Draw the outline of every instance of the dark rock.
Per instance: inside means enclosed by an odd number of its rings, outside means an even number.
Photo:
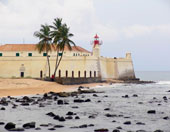
[[[103,96],[106,97],[108,97],[108,95]]]
[[[30,128],[35,128],[35,124],[37,123],[34,122],[30,122],[25,124],[24,123],[23,128],[29,129]]]
[[[5,123],[4,122],[0,122],[0,125],[4,125]]]
[[[6,110],[5,107],[2,107],[0,110]]]
[[[169,90],[166,92],[170,92],[170,90]]]
[[[107,111],[111,109],[110,108],[106,108],[103,110]]]
[[[129,96],[127,95],[121,97],[125,98],[129,98]]]
[[[138,125],[145,125],[145,123],[139,122],[135,123]]]
[[[143,104],[143,102],[138,102],[138,104]]]
[[[72,106],[72,108],[76,109],[80,108],[77,106]]]
[[[45,106],[42,102],[41,104],[40,102],[39,107],[45,107]]]
[[[96,101],[99,103],[102,101],[100,100]]]
[[[154,97],[152,98],[155,100],[158,98]]]
[[[59,105],[63,105],[64,103],[64,101],[62,100],[58,100],[57,103]]]
[[[70,95],[70,94],[65,92],[62,92],[58,93],[58,96],[61,97],[69,97]]]
[[[165,100],[167,100],[167,97],[165,96],[162,98]]]
[[[48,127],[50,125],[48,124],[40,124],[41,127]]]
[[[121,129],[123,128],[119,126],[118,128],[117,126],[117,129]]]
[[[84,125],[80,125],[79,128],[87,128],[87,124],[82,124]]]
[[[151,114],[156,114],[156,111],[154,110],[150,110],[146,113]]]
[[[38,127],[36,128],[34,129],[36,130],[40,130],[42,129]]]
[[[117,117],[117,115],[113,115],[108,113],[104,115],[107,117]]]
[[[50,128],[47,130],[51,130],[52,131],[57,129],[54,128]]]
[[[54,128],[61,128],[65,126],[62,125],[55,125]]]
[[[85,101],[81,99],[74,99],[74,103],[81,103]]]
[[[23,106],[29,106],[29,104],[30,103],[24,102],[20,104]]]
[[[121,132],[117,129],[116,129],[111,132]]]
[[[97,129],[93,131],[95,132],[109,132],[109,130],[107,129],[101,128],[103,129]]]
[[[48,94],[46,92],[43,96],[43,98],[47,98],[48,96]]]
[[[64,117],[60,117],[58,120],[62,122],[66,120],[65,119]]]
[[[65,119],[69,119],[70,120],[74,118],[71,116],[67,116],[69,117],[65,117]]]
[[[97,94],[93,94],[94,97],[98,97],[98,95]]]
[[[156,130],[153,132],[164,132],[161,130]]]
[[[24,131],[24,128],[12,128],[14,129],[10,129],[10,131],[18,131],[16,132],[20,131]]]
[[[91,100],[90,99],[86,99],[85,102],[91,102]]]
[[[95,115],[91,115],[87,118],[94,119],[96,118]]]
[[[123,123],[126,125],[131,125],[131,121],[127,121]]]
[[[70,111],[65,115],[74,115],[74,113]]]
[[[15,128],[16,124],[15,124],[11,122],[10,122],[6,124],[4,128],[8,130],[13,129]]]
[[[147,132],[144,130],[138,130],[135,132]]]
[[[166,120],[170,119],[167,115],[166,117],[163,117],[164,120]]]
[[[133,94],[133,97],[138,97],[138,95],[137,94]]]
[[[55,101],[59,98],[55,96],[54,99]]]
[[[93,124],[89,124],[88,127],[93,127],[95,125]]]
[[[60,119],[60,116],[59,115],[55,115],[53,119],[58,120]]]
[[[78,89],[85,88],[83,86],[79,86]]]
[[[76,116],[75,119],[80,119],[80,117],[78,116]]]
[[[55,117],[56,115],[52,112],[48,112],[50,113],[45,114],[51,117]]]
[[[116,120],[111,121],[114,122],[116,122]]]

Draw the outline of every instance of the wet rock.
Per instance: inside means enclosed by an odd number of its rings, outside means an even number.
[[[163,130],[156,130],[153,132],[163,132]]]
[[[58,120],[61,122],[65,121],[65,118],[64,117],[60,117]]]
[[[101,103],[101,100],[96,101],[99,103]]]
[[[0,102],[0,104],[4,106],[8,106],[8,102],[7,102],[6,98],[2,98]]]
[[[97,94],[93,94],[93,97],[98,97],[98,95]]]
[[[111,132],[120,132],[120,130],[116,129]]]
[[[154,110],[150,110],[146,113],[151,114],[156,114],[156,111]]]
[[[55,115],[53,119],[58,120],[60,119],[60,116],[59,115]]]
[[[108,111],[110,110],[110,108],[106,108],[103,110]]]
[[[54,128],[50,128],[47,130],[51,130],[52,131],[57,129]]]
[[[64,103],[64,101],[62,100],[58,100],[57,103],[59,105],[63,105]]]
[[[55,96],[54,98],[54,102],[55,101],[59,98]]]
[[[95,125],[93,124],[89,124],[88,127],[93,127]]]
[[[119,126],[118,128],[117,126],[117,129],[121,129],[123,128]]]
[[[90,99],[86,99],[85,102],[91,102],[91,100]]]
[[[51,117],[55,117],[56,115],[52,112],[48,112],[50,113],[45,114]]]
[[[137,94],[133,94],[133,97],[138,97],[138,95]]]
[[[5,107],[2,107],[0,110],[6,110]]]
[[[46,92],[43,96],[43,98],[47,98],[48,96],[48,94]]]
[[[164,100],[168,100],[166,96],[163,97]]]
[[[35,128],[35,124],[37,123],[34,122],[30,122],[25,124],[24,123],[23,128],[29,129],[32,128]]]
[[[40,130],[42,129],[38,127],[36,128],[34,129],[36,130]]]
[[[61,128],[65,126],[62,125],[55,125],[54,128]]]
[[[135,132],[147,132],[144,130],[138,130]]]
[[[129,98],[129,96],[127,95],[123,96],[121,97],[123,98]]]
[[[65,115],[74,115],[74,113],[70,111]]]
[[[65,92],[62,92],[58,93],[58,96],[61,97],[69,97],[70,95],[70,94]]]
[[[50,125],[48,124],[40,124],[41,127],[48,127]]]
[[[166,117],[163,117],[164,120],[166,120],[170,119],[167,115]]]
[[[87,124],[82,124],[84,125],[80,125],[79,128],[87,128]]]
[[[24,131],[24,128],[12,128],[14,129],[10,129],[10,131],[18,131],[16,132],[20,131]]]
[[[94,132],[109,132],[109,130],[104,128],[100,129],[95,129]]]
[[[39,107],[45,107],[45,106],[42,102],[41,104],[40,102]]]
[[[0,122],[0,125],[4,125],[5,123],[4,122]]]
[[[8,130],[13,129],[15,128],[16,124],[15,124],[11,122],[10,122],[6,124],[4,128]]]
[[[95,115],[91,115],[87,118],[94,119],[96,118]]]
[[[76,116],[75,119],[80,119],[80,117],[78,116]]]
[[[76,109],[80,108],[77,106],[72,106],[72,108]]]
[[[65,119],[69,119],[70,120],[74,118],[71,116],[67,116],[69,117],[65,117]]]
[[[29,106],[29,103],[24,102],[19,105],[25,106]]]
[[[131,125],[131,121],[127,121],[123,123],[126,125]]]
[[[139,122],[135,123],[138,125],[145,125],[145,123]]]
[[[116,122],[116,120],[111,121],[114,122]]]
[[[74,103],[83,103],[84,101],[85,100],[79,99],[74,99]]]
[[[117,115],[112,114],[114,115],[108,113],[104,115],[107,117],[117,117]]]

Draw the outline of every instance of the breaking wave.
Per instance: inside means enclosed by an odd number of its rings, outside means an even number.
[[[158,81],[157,84],[169,84],[170,86],[170,81]]]

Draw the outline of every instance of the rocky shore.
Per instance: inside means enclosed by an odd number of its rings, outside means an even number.
[[[150,124],[159,119],[162,122],[167,122],[167,125],[170,120],[170,116],[165,109],[160,109],[160,107],[164,108],[165,104],[169,103],[170,98],[169,94],[170,90],[165,91],[168,95],[160,98],[160,96],[147,98],[142,100],[141,97],[142,95],[138,91],[122,95],[118,91],[122,89],[112,89],[119,94],[112,94],[108,90],[108,92],[103,89],[97,90],[86,88],[80,86],[77,91],[73,92],[49,92],[42,95],[17,97],[11,97],[9,96],[5,98],[4,97],[0,99],[0,112],[1,116],[0,129],[2,131],[32,131],[30,132],[39,131],[52,131],[56,130],[59,132],[65,131],[84,132],[88,131],[101,132],[167,132],[169,131],[163,131],[161,126],[159,130],[159,123],[157,129],[153,130],[149,128]],[[148,105],[157,105],[153,107],[149,107]],[[131,107],[136,107],[134,109]],[[133,113],[135,109],[135,113]],[[156,126],[152,126],[153,128]],[[111,99],[116,98],[113,100]],[[128,90],[131,91],[131,89]]]

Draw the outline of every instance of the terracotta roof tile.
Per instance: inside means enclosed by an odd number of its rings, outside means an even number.
[[[4,44],[6,45],[1,45],[0,47],[0,51],[36,51],[36,44]],[[87,50],[79,46],[72,46],[72,51],[76,51],[81,52],[92,53]],[[69,51],[68,47],[65,47],[65,51]]]

